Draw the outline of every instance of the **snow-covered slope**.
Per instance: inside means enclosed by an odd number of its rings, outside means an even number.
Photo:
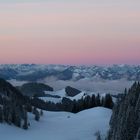
[[[11,126],[4,124],[0,124],[0,138],[3,140],[96,140],[95,133],[99,130],[103,136],[104,136],[109,128],[109,122],[111,115],[111,110],[99,107],[98,107],[96,108],[95,108],[83,111],[76,114],[69,113],[65,112],[44,112],[44,115],[39,122],[35,122],[33,116],[29,116],[31,117],[31,125],[30,129],[26,131],[13,126]]]

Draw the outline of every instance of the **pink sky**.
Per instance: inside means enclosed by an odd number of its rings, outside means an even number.
[[[69,1],[65,2],[62,0],[54,1],[56,0],[50,0],[47,2],[43,2],[43,0],[36,2],[31,1],[29,2],[19,2],[21,3],[13,2],[9,2],[0,2],[0,63],[30,63],[53,64],[115,64],[119,64],[123,63],[132,64],[140,64],[140,1],[129,1],[124,0],[123,2],[120,0],[115,1],[109,0],[105,2],[98,0],[83,0]]]

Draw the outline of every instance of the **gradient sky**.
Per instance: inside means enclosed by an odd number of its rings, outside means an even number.
[[[140,0],[0,0],[0,63],[28,63],[51,64],[88,64],[86,65],[95,64],[120,64],[124,63],[129,64],[140,64]]]

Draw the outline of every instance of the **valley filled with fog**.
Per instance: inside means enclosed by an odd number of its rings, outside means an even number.
[[[125,80],[121,79],[123,80],[113,80],[97,81],[86,80],[72,81],[64,81],[60,80],[56,81],[46,81],[45,83],[53,87],[54,87],[55,90],[59,90],[65,88],[67,86],[71,86],[78,89],[86,91],[97,92],[102,94],[103,93],[108,93],[115,94],[124,92],[125,87],[126,88],[130,88],[131,86],[134,82],[135,81],[129,81]]]

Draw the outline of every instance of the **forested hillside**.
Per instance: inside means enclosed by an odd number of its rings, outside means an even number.
[[[108,140],[139,140],[140,138],[140,84],[139,82],[135,82],[131,88],[127,91],[125,89],[125,95],[122,99],[118,100],[118,102],[116,106],[115,106],[113,110],[113,114],[110,123],[110,128],[111,126],[109,133]]]

